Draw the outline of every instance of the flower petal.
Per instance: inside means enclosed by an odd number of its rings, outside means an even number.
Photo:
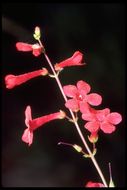
[[[81,80],[77,82],[77,87],[80,93],[80,90],[84,90],[86,94],[90,92],[91,88],[89,84],[82,80]]]
[[[74,65],[76,64],[79,65],[83,65],[81,63],[83,56],[83,54],[81,52],[77,51],[73,54],[72,59],[72,61]]]
[[[89,108],[90,108],[89,104],[85,101],[80,101],[79,104],[81,113],[85,113],[86,114],[90,112]]]
[[[11,89],[15,87],[16,80],[16,76],[11,74],[5,76],[5,80],[6,88]]]
[[[19,42],[17,42],[16,45],[17,50],[20,51],[32,51],[33,49],[32,50],[32,45],[27,43]]]
[[[122,120],[122,118],[121,114],[120,114],[116,112],[114,112],[110,113],[107,117],[108,122],[110,122],[110,123],[115,125],[119,124]]]
[[[96,117],[95,119],[95,115],[89,112],[89,113],[84,114],[86,113],[82,114],[82,119],[86,121],[95,121]]]
[[[31,127],[29,125],[29,121],[33,120],[32,119],[31,112],[31,107],[29,106],[27,106],[25,112],[25,123],[27,127]]]
[[[110,113],[110,109],[108,108],[106,108],[102,110],[96,110],[96,117],[100,122],[101,120],[101,122],[105,120],[108,114]]]
[[[25,129],[23,134],[22,137],[22,141],[24,141],[24,142],[29,144],[29,146],[32,144],[33,140],[33,132],[29,132],[31,131],[27,128],[28,129]]]
[[[77,88],[75,87],[77,86],[71,85],[67,85],[63,87],[63,90],[66,96],[67,95],[69,97],[74,97],[75,98],[77,96],[78,92]]]
[[[116,130],[115,126],[107,122],[104,122],[100,124],[100,127],[103,132],[106,133],[110,134],[111,133],[115,131]]]
[[[79,105],[77,100],[75,99],[72,99],[68,100],[65,104],[65,106],[75,112],[77,112],[79,109]]]
[[[92,94],[87,95],[87,101],[90,105],[97,106],[101,104],[102,100],[102,98],[99,94],[95,93],[90,93]]]
[[[98,122],[94,121],[92,122],[87,122],[84,127],[89,131],[92,133],[94,133],[98,131],[99,127],[100,126]]]
[[[100,183],[96,183],[96,182],[89,181],[86,185],[85,187],[104,187],[104,184]]]

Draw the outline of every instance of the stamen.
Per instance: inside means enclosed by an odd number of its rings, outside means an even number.
[[[59,142],[58,145],[62,145],[61,144],[69,146],[73,146],[73,144],[63,142]]]

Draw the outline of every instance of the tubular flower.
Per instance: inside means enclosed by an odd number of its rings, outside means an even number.
[[[86,187],[105,187],[104,184],[90,181],[86,184],[85,188]]]
[[[27,81],[38,76],[44,75],[42,76],[44,76],[48,74],[48,70],[46,68],[42,68],[42,69],[31,72],[24,74],[16,76],[11,74],[5,76],[5,80],[6,88],[10,89],[14,88],[14,87],[26,82]]]
[[[25,111],[25,123],[27,127],[27,129],[25,129],[23,134],[22,137],[22,142],[23,140],[26,144],[27,142],[29,146],[32,144],[33,140],[33,131],[46,123],[47,123],[53,120],[58,119],[64,119],[66,115],[65,112],[64,112],[61,110],[58,112],[50,114],[45,116],[39,117],[35,119],[32,119],[31,111],[31,107],[29,106],[28,105]]]
[[[89,112],[87,109],[87,112],[82,114],[82,119],[86,121],[88,121],[85,125],[84,127],[92,133],[96,133],[100,128],[104,133],[109,133],[109,134],[115,131],[115,125],[119,124],[122,120],[122,118],[121,114],[120,114],[116,112],[114,112],[110,113],[110,109],[108,108],[106,108],[102,110],[96,110],[92,108],[89,108]]]
[[[20,51],[26,52],[31,51],[32,51],[33,55],[37,57],[38,56],[42,53],[43,49],[38,43],[34,44],[30,44],[21,42],[17,42],[16,45],[17,50]]]
[[[75,66],[79,66],[86,65],[80,62],[82,62],[83,54],[81,52],[77,51],[73,54],[73,56],[59,63],[55,64],[55,66],[54,66],[56,71],[62,70],[64,67]]]
[[[91,88],[89,84],[84,81],[81,80],[77,82],[77,87],[73,85],[67,85],[63,87],[63,88],[65,95],[71,98],[73,98],[66,101],[65,106],[75,112],[79,111],[80,108],[80,104],[82,101],[87,104],[85,105],[89,104],[95,106],[100,105],[102,101],[102,99],[100,95],[96,93],[87,94],[90,92]]]

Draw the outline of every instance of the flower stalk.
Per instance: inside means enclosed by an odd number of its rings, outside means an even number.
[[[85,147],[88,152],[88,154],[89,154],[92,161],[96,169],[97,170],[100,177],[105,187],[108,187],[107,183],[101,170],[95,158],[88,145],[81,131],[77,121],[73,112],[69,109],[71,116],[75,126],[82,141]],[[63,88],[58,76],[47,54],[46,53],[45,51],[44,54],[44,55],[52,71],[57,83],[62,94],[65,101],[65,103],[66,103],[68,99],[67,98],[63,90]],[[39,38],[38,41],[41,47],[43,48],[42,42],[41,42]]]

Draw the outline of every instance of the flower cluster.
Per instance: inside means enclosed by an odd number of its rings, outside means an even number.
[[[22,136],[22,141],[26,143],[28,143],[29,147],[33,142],[33,131],[46,123],[56,119],[64,119],[66,115],[65,112],[61,111],[44,116],[34,119],[32,119],[31,112],[31,107],[29,106],[28,105],[25,111],[25,123],[27,127],[28,128],[24,130],[24,132]],[[44,76],[48,74],[48,70],[46,68],[42,68],[42,69],[27,73],[23,74],[17,76],[12,74],[9,74],[5,76],[5,84],[7,89],[11,89],[28,81],[29,80],[38,76]],[[71,66],[83,65],[85,64],[81,63],[82,59],[83,59],[83,55],[81,52],[77,51],[76,51],[71,58],[69,58],[61,62],[54,65],[54,69],[57,71],[62,70],[63,68]],[[21,42],[17,42],[16,45],[17,50],[20,51],[27,52],[32,51],[32,54],[37,57],[38,56],[43,52],[43,51],[42,47],[38,44],[30,44]],[[40,32],[38,27],[36,27],[36,32],[34,36],[38,39],[40,38]]]
[[[90,93],[91,87],[87,82],[81,80],[79,81],[78,81],[76,86],[74,85],[67,85],[63,87],[64,92],[69,98],[65,104],[66,107],[74,112],[76,112],[80,111],[82,114],[82,119],[86,121],[87,121],[85,125],[84,126],[91,134],[89,138],[90,142],[96,143],[95,142],[97,141],[98,137],[98,132],[100,128],[104,133],[111,133],[115,131],[115,125],[119,124],[122,120],[122,117],[120,113],[114,112],[110,113],[110,109],[108,108],[103,109],[101,110],[97,110],[91,106],[97,106],[101,104],[102,102],[102,96],[96,93]]]
[[[74,52],[72,56],[60,62],[55,64],[52,66],[43,46],[40,40],[41,35],[39,27],[36,27],[35,30],[34,37],[39,43],[34,44],[30,44],[22,42],[17,42],[16,47],[18,51],[27,52],[32,52],[33,55],[37,57],[44,52],[44,54],[54,75],[49,74],[49,71],[45,68],[40,69],[38,70],[23,74],[17,76],[12,74],[5,75],[5,84],[7,89],[11,89],[26,82],[31,79],[40,76],[46,76],[44,75],[52,76],[55,78],[62,93],[65,100],[65,107],[69,109],[70,113],[71,113],[72,119],[67,116],[65,112],[61,110],[57,112],[46,115],[33,119],[32,120],[31,107],[27,105],[25,112],[25,123],[27,128],[24,131],[21,139],[30,146],[33,142],[33,132],[40,127],[49,122],[54,120],[59,119],[69,118],[68,120],[73,122],[78,130],[80,136],[82,140],[83,137],[81,135],[80,129],[77,122],[77,112],[81,112],[81,118],[85,121],[84,128],[90,132],[90,136],[88,138],[91,143],[93,143],[93,148],[98,139],[98,133],[101,129],[105,134],[110,134],[116,130],[115,125],[119,124],[122,120],[122,115],[116,112],[111,112],[109,108],[99,109],[95,109],[95,107],[101,105],[102,101],[102,96],[97,93],[91,93],[91,86],[85,81],[79,80],[76,85],[68,85],[62,86],[58,77],[60,71],[67,67],[74,66],[84,66],[83,59],[83,54],[79,51]],[[84,187],[103,187],[107,186],[105,180],[101,180],[105,183],[98,183],[90,181]],[[74,145],[68,144],[72,146],[78,152],[82,152],[85,156],[89,157],[93,156],[92,159],[95,159],[93,154],[89,155],[84,153],[83,148],[75,144]],[[93,153],[96,153],[96,149],[94,149]],[[90,151],[84,143],[85,147]],[[67,144],[66,142],[62,144]],[[94,160],[93,164],[96,161]],[[63,143],[58,143],[61,144]]]

